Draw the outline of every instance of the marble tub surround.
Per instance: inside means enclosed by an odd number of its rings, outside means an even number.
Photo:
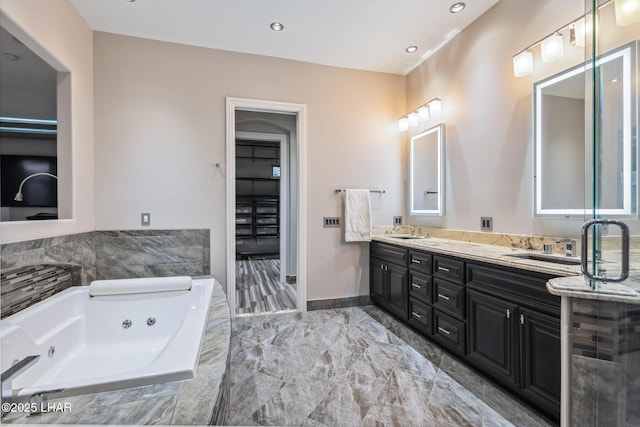
[[[190,276],[206,275],[210,274],[210,234],[209,229],[187,229],[183,230],[133,230],[95,231],[96,273],[97,279],[108,279],[173,276],[179,275]]]
[[[216,282],[211,298],[206,328],[201,346],[200,355],[195,378],[187,380],[120,390],[55,399],[55,395],[51,395],[49,401],[54,406],[60,402],[62,408],[66,403],[71,410],[65,411],[49,411],[41,415],[29,417],[28,414],[11,413],[2,420],[3,424],[74,424],[137,425],[155,424],[164,425],[207,425],[212,423],[225,424],[227,420],[229,407],[229,377],[228,373],[231,324],[229,309],[224,291],[220,284]]]
[[[41,264],[69,264],[81,266],[81,284],[87,284],[96,279],[95,232],[88,232],[69,235],[0,244],[0,267],[2,271],[19,267]]]
[[[5,318],[70,287],[81,283],[81,266],[61,264],[37,264],[6,269],[0,273],[0,293],[1,305],[0,310],[1,318]]]
[[[228,425],[311,425],[315,426],[450,425],[546,426],[551,424],[534,412],[376,306],[366,306],[294,313],[286,313],[234,318],[231,343],[231,406]]]

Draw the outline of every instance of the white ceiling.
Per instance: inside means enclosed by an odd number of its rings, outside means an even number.
[[[467,8],[458,14],[449,13],[449,7],[457,0],[139,0],[132,2],[121,0],[70,0],[93,30],[203,47],[283,58],[334,66],[399,74],[406,74],[496,3],[499,0],[465,0]],[[269,26],[273,21],[284,24],[284,31],[274,33]],[[418,45],[418,51],[412,54],[405,53],[405,48],[411,45]]]

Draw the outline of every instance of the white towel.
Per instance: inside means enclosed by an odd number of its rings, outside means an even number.
[[[89,286],[89,292],[90,296],[97,296],[138,293],[161,292],[183,290],[190,290],[192,285],[192,278],[188,276],[177,276],[173,277],[142,278],[128,279],[102,280],[93,280]]]
[[[369,190],[355,189],[347,189],[345,199],[345,242],[366,241],[371,242],[371,218],[370,195]]]

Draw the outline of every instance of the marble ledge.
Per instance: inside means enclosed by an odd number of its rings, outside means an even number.
[[[595,300],[616,302],[632,304],[640,304],[640,274],[636,273],[631,274],[629,278],[622,283],[599,283],[595,290],[591,289],[589,283],[583,276],[563,277],[552,279],[547,282],[547,289],[552,295]]]
[[[216,281],[210,303],[208,318],[202,342],[196,374],[194,379],[56,399],[52,397],[49,401],[52,406],[59,404],[70,406],[70,411],[49,412],[30,417],[26,414],[11,413],[2,420],[2,424],[62,424],[143,425],[151,424],[162,425],[208,425],[217,420],[225,421],[216,412],[219,407],[229,407],[219,400],[228,398],[224,392],[228,379],[229,353],[231,333],[231,323],[229,309],[224,291],[221,285]]]

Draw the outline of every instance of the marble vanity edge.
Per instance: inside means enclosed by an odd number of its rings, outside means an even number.
[[[592,290],[582,276],[576,276],[572,277],[561,277],[549,280],[546,285],[548,292],[554,295],[593,300],[619,302],[633,304],[640,304],[640,279],[632,277],[627,280],[633,282],[638,289],[635,289],[627,284],[611,283],[600,283],[597,290]]]
[[[631,276],[624,284],[608,283],[600,284],[597,291],[591,290],[584,280],[579,265],[570,267],[508,256],[511,253],[523,252],[522,249],[509,248],[484,244],[436,238],[401,240],[393,238],[391,233],[384,235],[374,235],[371,240],[419,250],[426,250],[434,253],[451,256],[524,270],[559,276],[547,281],[547,289],[552,295],[636,304],[640,304],[640,277]]]
[[[579,266],[568,266],[560,264],[554,264],[509,256],[509,254],[520,253],[525,250],[463,241],[434,238],[400,240],[387,235],[373,236],[372,240],[418,250],[426,250],[433,253],[456,257],[524,270],[559,276],[573,276],[581,274]]]

